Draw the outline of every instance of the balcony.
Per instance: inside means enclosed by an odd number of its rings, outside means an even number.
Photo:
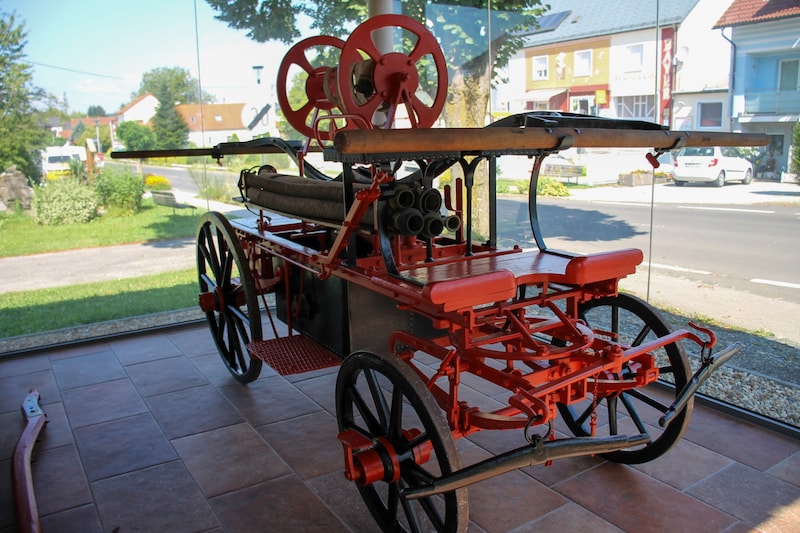
[[[800,113],[800,90],[791,91],[772,89],[767,89],[763,90],[753,90],[745,91],[745,113],[750,114],[793,114]]]

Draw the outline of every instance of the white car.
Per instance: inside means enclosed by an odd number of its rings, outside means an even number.
[[[740,181],[745,184],[749,184],[752,180],[753,174],[752,164],[740,154],[735,147],[684,147],[678,152],[675,158],[673,173],[675,186],[681,186],[687,182],[707,182],[719,187],[730,181]]]

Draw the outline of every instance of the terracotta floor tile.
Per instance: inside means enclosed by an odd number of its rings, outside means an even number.
[[[75,429],[75,437],[87,477],[92,481],[171,461],[178,457],[166,437],[150,413],[143,414]]]
[[[334,471],[343,472],[342,447],[337,437],[338,426],[335,418],[325,411],[315,413],[264,426],[257,429],[262,436],[302,479],[310,479]]]
[[[54,449],[37,452],[37,459],[31,465],[37,505],[40,515],[46,515],[79,506],[91,503],[92,497],[87,480],[82,469],[82,464],[75,446],[71,445]]]
[[[205,322],[198,326],[183,328],[167,333],[167,338],[185,355],[189,357],[212,353],[217,353],[217,349],[210,333],[209,326]]]
[[[622,530],[609,523],[595,514],[573,503],[568,503],[555,509],[542,517],[514,529],[509,533],[533,533],[589,531],[593,533],[622,533]]]
[[[37,449],[49,449],[70,444],[74,444],[74,439],[72,431],[62,402],[43,406],[42,409],[46,417],[47,422],[43,430],[40,435],[40,439],[37,443]]]
[[[63,402],[71,427],[76,428],[143,413],[147,412],[147,407],[136,389],[128,379],[121,379],[69,390],[63,392]]]
[[[626,531],[647,532],[682,531],[694,533],[709,532],[721,532],[736,521],[730,516],[630,467],[606,463],[553,486],[556,491],[609,522]]]
[[[765,471],[800,450],[800,442],[771,431],[705,408],[696,406],[692,420],[684,438],[759,470]],[[720,438],[726,435],[731,438]]]
[[[220,525],[209,504],[182,463],[178,461],[172,462],[93,482],[91,486],[104,531],[113,531],[116,527],[120,533],[134,531],[155,532],[204,531]]]
[[[106,351],[97,353],[56,360],[51,363],[59,387],[61,391],[88,385],[125,378],[126,373],[112,351]]]
[[[177,346],[170,341],[168,335],[164,333],[155,333],[153,334],[132,336],[112,341],[109,344],[123,366],[179,355],[180,351]]]
[[[0,379],[0,413],[15,412],[19,413],[23,402],[33,388],[40,392],[40,406],[61,401],[61,396],[52,370],[43,370],[26,374],[18,375]]]
[[[308,483],[317,495],[354,532],[363,533],[380,533],[380,529],[365,505],[354,483],[346,479],[342,471],[327,474],[311,479]]]
[[[71,509],[41,517],[40,521],[43,533],[103,533],[103,528],[94,504]]]
[[[128,375],[143,397],[147,397],[194,387],[207,384],[209,382],[186,357],[171,357],[148,362],[131,365],[126,368]]]
[[[11,459],[7,460],[0,460],[0,532],[5,533],[16,532],[15,521],[15,512],[12,492],[13,490],[11,478]]]
[[[277,376],[257,380],[245,386],[237,384],[221,388],[220,392],[242,413],[246,420],[256,427],[275,422],[292,418],[317,411],[321,408],[282,377]]]
[[[110,350],[109,343],[102,341],[94,342],[80,343],[75,345],[57,346],[45,349],[42,353],[46,355],[51,361],[102,352]]]
[[[169,439],[173,439],[193,434],[239,423],[243,420],[242,415],[211,385],[202,386],[147,398],[145,401],[163,429]]]
[[[800,487],[800,453],[799,451],[768,470],[767,473],[796,486]]]
[[[37,353],[12,357],[10,356],[3,356],[0,359],[0,378],[12,377],[51,369],[50,360],[45,356]]]
[[[201,355],[190,358],[189,360],[208,381],[216,387],[231,386],[237,384],[232,376],[223,363],[219,354],[215,352],[211,354]],[[262,370],[262,376],[265,374]]]
[[[688,487],[730,465],[733,461],[726,457],[684,439],[676,444],[671,450],[657,459],[633,467],[680,490],[684,490]]]
[[[487,532],[505,532],[543,516],[555,509],[569,503],[564,497],[529,476],[517,471],[513,471],[468,486],[469,498],[470,519]],[[485,451],[476,447],[464,451],[462,455],[462,464],[470,464],[492,456]]]
[[[750,525],[765,531],[797,531],[800,527],[800,488],[752,468],[736,463],[688,489],[687,494],[716,507]]]
[[[307,396],[318,404],[330,414],[335,416],[336,408],[335,387],[337,376],[336,372],[301,381],[295,382],[294,385]]]
[[[301,482],[295,476],[288,476],[211,499],[211,505],[228,531],[263,531],[267,529],[278,532],[318,532],[322,533],[347,532],[348,530],[324,504]]]
[[[174,440],[173,444],[184,463],[206,496],[213,497],[247,487],[288,474],[290,470],[286,464],[248,424],[238,424]]]

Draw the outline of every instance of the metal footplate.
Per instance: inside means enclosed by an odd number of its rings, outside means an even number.
[[[252,357],[262,360],[282,376],[298,374],[340,365],[342,360],[332,352],[307,337],[298,335],[255,341],[247,345],[248,351]]]

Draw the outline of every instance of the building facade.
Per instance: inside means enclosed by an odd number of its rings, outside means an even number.
[[[732,82],[730,96],[732,131],[767,133],[771,139],[770,145],[764,149],[756,168],[756,177],[778,179],[789,167],[790,148],[792,128],[800,119],[800,9],[800,3],[795,0],[734,0],[714,26],[728,33],[734,50],[731,72]]]

